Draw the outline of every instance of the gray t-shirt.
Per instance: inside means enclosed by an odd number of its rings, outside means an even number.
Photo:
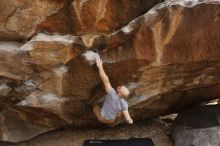
[[[119,97],[116,92],[113,88],[111,88],[108,93],[101,110],[101,116],[106,119],[109,120],[115,119],[116,114],[121,111],[127,111],[128,109],[128,105],[127,101],[123,98]]]

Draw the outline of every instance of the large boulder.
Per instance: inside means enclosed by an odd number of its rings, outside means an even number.
[[[99,54],[104,62],[104,67],[114,88],[122,84],[126,84],[132,93],[128,100],[129,104],[129,109],[134,120],[138,120],[144,118],[178,111],[182,109],[198,103],[220,97],[220,57],[220,26],[220,1],[192,1],[194,2],[179,0],[181,1],[166,1],[154,7],[143,15],[133,20],[128,24],[120,29],[113,31],[118,27],[131,19],[130,14],[128,19],[123,19],[123,23],[116,21],[117,26],[107,25],[112,23],[98,23],[97,27],[91,22],[91,30],[84,19],[86,14],[82,13],[83,18],[82,22],[85,27],[80,28],[79,32],[89,30],[83,35],[77,36],[56,34],[58,35],[49,35],[40,33],[27,42],[1,42],[0,45],[0,67],[1,123],[1,140],[15,142],[25,140],[49,130],[68,125],[79,126],[101,126],[92,111],[93,105],[102,103],[105,92],[94,61],[95,57]],[[13,31],[8,36],[27,38],[33,35],[32,31],[25,33],[21,31]],[[72,10],[72,4],[77,4],[80,6],[88,5],[92,8],[89,12],[93,12],[94,7],[88,2],[74,1],[68,9]],[[59,1],[59,7],[65,6],[59,12],[65,11],[65,8],[70,4],[63,1]],[[51,11],[55,14],[52,18],[57,18],[62,17],[65,23],[63,15],[56,16],[57,11]],[[72,33],[72,27],[64,25],[67,32]],[[109,34],[100,34],[100,31],[109,31],[113,32]],[[48,28],[53,28],[49,25],[52,21],[49,15],[46,20],[49,20]],[[118,12],[111,10],[112,16],[116,16]],[[133,11],[137,14],[132,16],[132,18],[141,13]],[[35,27],[31,27],[27,24],[27,28],[35,29]],[[106,29],[102,29],[101,25],[106,25]],[[91,34],[94,30],[98,34]],[[11,129],[17,128],[16,132]],[[106,15],[105,21],[109,16]],[[18,9],[19,12],[24,9]],[[53,3],[50,3],[52,8]],[[130,2],[128,4],[134,4]]]
[[[116,71],[109,72],[113,82],[117,85],[124,83],[129,83],[129,86],[132,91],[132,95],[129,100],[133,116],[137,117],[150,116],[177,111],[185,107],[210,99],[219,98],[219,84],[220,78],[219,74],[220,64],[219,60],[220,52],[219,48],[220,30],[219,1],[202,1],[204,2],[179,1],[171,2],[167,1],[156,6],[152,9],[142,16],[132,21],[126,26],[114,33],[108,36],[106,40],[107,47],[102,53],[104,61],[115,64],[120,63],[130,64],[139,62],[141,64],[136,73],[128,71],[131,67],[128,65],[120,65],[117,70],[126,70],[121,74]],[[123,81],[130,72],[130,82],[126,79]],[[209,14],[212,10],[213,12]]]
[[[209,145],[214,146],[220,145],[220,105],[211,105],[207,106],[198,106],[184,111],[179,113],[179,114],[175,120],[173,125],[172,128],[173,129],[172,136],[175,142],[175,146],[187,146],[191,145],[200,146],[205,146]]]
[[[46,18],[47,17],[61,10],[66,4],[67,6],[67,1],[65,0],[54,0],[53,2],[49,0],[40,1],[38,0],[29,1],[23,0],[1,0],[0,3],[0,13],[2,14],[0,17],[0,39],[3,40],[22,40],[28,38],[29,38],[34,35],[37,31],[37,26],[43,22]]]
[[[219,146],[220,144],[220,134],[219,136],[220,130],[220,126],[215,126],[217,127],[201,128],[197,128],[199,129],[193,128],[189,129],[189,128],[182,129],[178,131],[174,137],[175,141],[175,146]]]
[[[111,32],[116,29],[117,29],[126,24],[131,20],[146,12],[150,8],[163,0],[118,0],[116,1],[108,0],[46,0],[42,1],[38,0],[33,0],[29,1],[23,0],[1,0],[0,3],[0,40],[20,40],[29,39],[37,33],[37,32],[42,31],[52,33],[71,34],[94,33],[102,33]]]

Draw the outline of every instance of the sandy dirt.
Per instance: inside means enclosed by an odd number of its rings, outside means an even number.
[[[16,144],[8,143],[0,143],[0,146],[83,146],[83,144],[84,140],[89,139],[127,139],[132,137],[139,138],[145,138],[150,137],[153,141],[156,146],[173,146],[173,144],[171,138],[170,138],[168,129],[163,122],[161,122],[157,120],[145,120],[147,121],[137,122],[136,121],[134,125],[129,125],[125,124],[112,128],[105,128],[99,129],[85,128],[77,129],[68,127],[49,132],[38,136],[28,141],[22,142]]]

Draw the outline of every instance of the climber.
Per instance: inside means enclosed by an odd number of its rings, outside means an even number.
[[[134,123],[133,122],[133,121],[129,114],[128,109],[128,104],[126,100],[124,99],[129,96],[129,91],[127,87],[123,86],[118,86],[117,89],[117,94],[114,88],[111,85],[109,81],[108,77],[105,72],[103,68],[103,63],[99,56],[96,59],[96,64],[98,68],[100,76],[104,84],[106,92],[107,92],[107,96],[101,109],[100,108],[97,104],[93,108],[93,110],[99,121],[110,126],[118,125],[117,124],[119,121],[120,123],[121,118],[124,116],[126,122],[130,124]]]

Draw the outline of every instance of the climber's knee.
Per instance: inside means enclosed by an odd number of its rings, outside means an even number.
[[[101,111],[99,106],[98,105],[94,105],[96,106],[93,106],[93,111],[98,119],[100,120],[101,118]]]
[[[94,105],[96,106],[93,106],[93,112],[95,113],[100,112],[100,107],[98,105]]]

